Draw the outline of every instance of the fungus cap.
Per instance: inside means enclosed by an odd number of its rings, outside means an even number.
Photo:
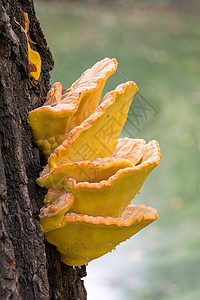
[[[48,162],[50,170],[66,163],[79,161],[82,160],[92,160],[100,157],[104,158],[112,155],[115,151],[120,133],[125,123],[130,106],[133,98],[138,89],[136,84],[131,81],[120,85],[113,91],[106,94],[100,106],[96,109],[94,113],[87,118],[81,125],[76,127],[68,134],[67,138],[51,155]]]
[[[60,95],[60,100],[57,96],[57,100],[54,106],[47,105],[38,108],[30,112],[28,119],[33,132],[34,140],[37,145],[44,153],[47,158],[54,150],[60,144],[65,140],[68,133],[76,126],[80,125],[84,119],[85,119],[97,108],[106,80],[117,70],[117,61],[114,59],[106,58],[96,63],[91,69],[86,70],[78,80],[69,88],[67,93],[63,95]],[[54,91],[59,88],[58,86],[54,86]]]
[[[72,178],[76,180],[76,182],[99,182],[103,180],[107,180],[111,176],[115,174],[118,170],[123,169],[127,167],[132,167],[138,163],[142,157],[145,145],[145,141],[141,139],[136,139],[122,138],[124,139],[119,139],[115,153],[111,157],[103,158],[98,158],[94,160],[90,161],[82,161],[70,163],[65,164],[58,167],[49,172],[48,164],[44,169],[37,181],[38,184],[43,187],[58,189],[62,189],[64,185],[64,178]]]
[[[63,222],[63,226],[57,229],[48,232],[44,235],[48,241],[56,246],[61,255],[61,260],[66,264],[70,266],[80,266],[109,252],[119,244],[126,240],[151,223],[155,221],[158,217],[157,211],[150,207],[146,207],[144,204],[136,206],[130,203],[120,218],[104,218],[99,216],[97,217],[72,213],[67,213],[64,217]]]
[[[40,220],[40,225],[44,233],[57,228],[61,226],[62,224],[63,218],[65,214],[69,209],[73,203],[75,197],[71,194],[66,192],[65,190],[57,191],[50,189],[48,193],[46,198],[46,202],[49,203],[50,199],[52,200],[51,201],[47,206],[43,206],[40,211],[40,216],[39,214]]]
[[[61,100],[62,94],[63,96],[62,83],[58,82],[57,82],[55,83],[54,83],[50,90],[47,94],[46,100],[44,104],[43,105],[43,106],[52,105],[58,104]]]
[[[74,202],[69,211],[96,216],[100,215],[104,217],[110,216],[111,217],[118,217],[125,209],[130,202],[140,190],[145,180],[149,174],[160,162],[160,149],[157,141],[151,141],[145,146],[140,163],[135,166],[122,169],[118,171],[112,176],[105,180],[98,182],[88,183],[90,182],[79,182],[77,183],[75,179],[69,178],[65,179],[64,187],[66,191],[74,195]]]

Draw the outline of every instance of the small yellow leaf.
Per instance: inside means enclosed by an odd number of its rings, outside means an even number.
[[[26,13],[20,8],[24,16],[25,28],[22,27],[21,24],[18,23],[14,17],[14,19],[15,23],[19,25],[21,29],[21,30],[25,35],[27,40],[28,48],[28,60],[30,71],[30,75],[36,80],[38,80],[41,72],[41,59],[39,53],[31,49],[29,42],[35,44],[30,38],[28,34],[29,26],[30,22],[28,18],[28,13]]]
[[[36,80],[38,80],[41,72],[41,60],[40,56],[38,52],[32,50],[28,42],[28,56],[30,71],[30,75]]]

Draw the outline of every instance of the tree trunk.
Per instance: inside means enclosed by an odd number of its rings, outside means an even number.
[[[86,299],[86,292],[81,277],[86,276],[85,265],[80,269],[74,269],[61,263],[59,255],[54,246],[45,242],[38,220],[38,215],[46,190],[39,187],[35,181],[44,164],[40,158],[38,149],[32,144],[30,127],[27,121],[28,112],[44,103],[46,94],[49,89],[49,72],[53,67],[53,59],[35,14],[33,0],[1,0],[0,5],[0,36],[0,84],[1,88],[0,107],[0,205],[0,299],[38,299]],[[40,54],[42,61],[42,71],[38,81],[34,80],[30,75],[28,63],[27,43],[25,35],[14,21],[14,17],[24,27],[24,19],[20,7],[28,14],[30,22],[29,36],[37,44],[31,44],[32,48]]]

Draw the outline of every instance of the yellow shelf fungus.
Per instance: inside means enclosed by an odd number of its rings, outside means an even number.
[[[92,114],[98,105],[106,80],[116,71],[117,63],[115,59],[105,58],[95,64],[92,68],[85,71],[82,75],[68,90],[66,94],[59,93],[62,91],[62,86],[60,82],[54,85],[48,94],[47,99],[43,106],[36,109],[30,112],[28,119],[34,135],[34,141],[36,144],[43,152],[47,158],[54,150],[57,147],[67,138],[67,134],[75,127],[81,124],[86,118]],[[54,103],[53,99],[56,100]]]
[[[40,213],[40,225],[44,233],[53,230],[57,228],[62,225],[64,215],[70,208],[73,203],[74,199],[74,197],[72,194],[68,193],[67,194],[65,190],[55,190],[50,189],[47,194],[46,199],[47,205],[41,208]],[[51,198],[51,203],[50,201]]]
[[[72,266],[80,266],[109,252],[122,242],[126,240],[157,219],[158,215],[156,210],[150,207],[146,207],[145,205],[136,205],[130,204],[119,218],[109,218],[111,217],[104,218],[100,216],[97,217],[72,213],[67,213],[64,217],[62,226],[55,230],[47,232],[45,236],[48,241],[56,246],[61,255],[61,260],[66,264]]]
[[[49,158],[48,161],[49,167],[52,169],[69,162],[73,162],[83,160],[90,160],[101,157],[103,158],[112,155],[115,151],[120,133],[126,121],[127,115],[133,98],[138,89],[136,84],[130,80],[129,82],[119,85],[115,90],[108,93],[106,95],[103,99],[102,104],[97,108],[93,114],[83,121],[81,125],[76,127],[68,134],[67,138],[55,151]]]
[[[112,217],[119,217],[127,206],[140,190],[146,178],[149,174],[160,162],[160,150],[156,141],[152,141],[146,145],[141,163],[133,167],[124,168],[118,171],[112,176],[105,180],[98,182],[94,182],[90,183],[86,182],[81,182],[77,183],[75,179],[69,178],[65,180],[64,188],[68,192],[74,194],[75,200],[70,210],[76,213],[81,213],[95,216]]]
[[[97,108],[106,79],[116,71],[117,63],[115,59],[106,58],[98,63],[88,70],[68,89],[67,93],[63,94],[62,83],[55,83],[49,92],[44,106],[29,113],[29,121],[32,128],[35,142],[49,159],[37,182],[40,186],[49,188],[44,200],[44,205],[41,209],[40,216],[40,224],[47,240],[56,246],[61,255],[61,261],[71,266],[79,266],[103,255],[157,219],[158,215],[156,210],[143,204],[136,206],[129,203],[140,190],[148,174],[159,164],[161,156],[159,146],[156,141],[150,141],[147,145],[143,139],[119,138],[120,133],[126,121],[127,115],[133,98],[138,89],[136,84],[131,81],[120,85],[113,91],[106,94],[101,103]]]
[[[134,139],[124,138],[119,140],[116,149],[115,153],[110,157],[102,158],[98,158],[94,160],[90,161],[82,161],[71,163],[64,164],[54,169],[50,172],[47,164],[40,176],[37,180],[38,185],[49,188],[58,189],[62,189],[64,186],[64,178],[72,178],[76,180],[76,182],[99,182],[103,180],[106,180],[113,175],[119,170],[129,167],[133,167],[135,165],[139,162],[143,155],[143,151],[145,147],[145,141],[141,139]]]

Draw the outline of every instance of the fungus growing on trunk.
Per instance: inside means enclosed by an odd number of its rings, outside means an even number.
[[[57,167],[65,163],[83,160],[90,160],[101,157],[103,158],[112,155],[115,151],[120,133],[126,121],[127,115],[133,98],[138,89],[136,84],[131,81],[120,85],[113,91],[106,94],[101,104],[81,125],[76,127],[68,134],[66,139],[51,155],[48,160],[49,167],[52,169]],[[105,133],[105,127],[111,128],[113,133]],[[84,152],[84,155],[80,155],[85,146],[91,151]]]
[[[29,113],[29,119],[36,143],[44,152],[46,156],[50,155],[48,162],[37,181],[40,186],[48,188],[48,192],[44,200],[44,205],[40,213],[40,224],[47,240],[56,246],[61,255],[61,260],[71,266],[79,266],[99,257],[112,250],[115,246],[124,241],[157,219],[158,215],[156,210],[143,204],[137,206],[129,203],[140,190],[148,174],[159,164],[161,155],[159,146],[156,141],[150,141],[147,145],[143,139],[118,138],[126,121],[127,115],[133,98],[138,89],[136,84],[131,81],[120,85],[113,91],[106,94],[101,104],[97,107],[105,81],[116,69],[117,61],[106,58],[84,73],[63,96],[61,83],[56,83],[49,92],[44,106]]]
[[[106,80],[116,71],[117,63],[115,59],[106,58],[96,63],[91,69],[86,70],[78,80],[69,88],[65,94],[61,94],[62,88],[62,83],[55,83],[47,96],[47,100],[42,107],[40,107],[30,112],[28,119],[34,135],[34,141],[38,147],[42,150],[46,157],[48,158],[51,153],[67,138],[67,134],[75,127],[81,124],[87,117],[91,115],[98,105]],[[52,99],[56,100],[55,103]],[[56,99],[54,98],[56,93]]]
[[[55,229],[60,227],[62,224],[64,215],[69,209],[73,203],[74,199],[74,197],[72,194],[68,193],[67,194],[65,190],[58,190],[60,191],[50,189],[47,194],[46,199],[47,205],[41,208],[40,215],[40,225],[44,233]]]
[[[135,166],[141,159],[143,155],[143,151],[145,147],[145,141],[141,139],[134,139],[124,138],[119,140],[116,149],[115,153],[110,157],[103,158],[99,158],[89,161],[81,161],[69,163],[64,164],[50,171],[47,165],[42,172],[37,180],[38,185],[49,188],[60,189],[64,188],[64,178],[72,178],[78,182],[85,182],[85,181],[90,183],[95,182],[99,182],[103,180],[106,180],[117,172],[118,170],[126,168]]]
[[[63,226],[55,230],[47,232],[45,236],[48,241],[56,246],[61,255],[61,260],[68,265],[73,266],[79,266],[84,264],[109,252],[122,242],[126,240],[151,223],[155,221],[158,217],[157,211],[151,207],[147,207],[144,205],[136,205],[130,204],[119,218],[112,218],[110,217],[104,218],[100,216],[97,217],[72,213],[65,214],[63,221]]]
[[[127,206],[140,190],[145,180],[149,174],[160,162],[160,150],[157,141],[152,141],[146,145],[141,163],[135,166],[121,169],[107,179],[99,182],[76,182],[76,180],[72,178],[66,178],[65,180],[64,187],[66,191],[73,194],[75,198],[74,202],[69,210],[79,214],[86,214],[94,216],[113,217],[119,217],[123,212]]]

